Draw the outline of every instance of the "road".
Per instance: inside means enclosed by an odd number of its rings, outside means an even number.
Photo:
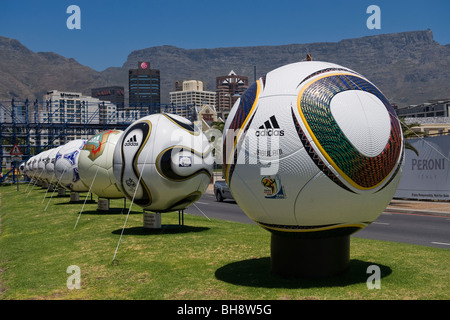
[[[355,237],[370,239],[391,241],[405,243],[427,246],[450,249],[450,217],[440,216],[383,212],[380,217],[369,226],[353,235]],[[211,218],[244,223],[255,223],[247,217],[233,199],[222,202],[216,202],[215,197],[206,193],[193,205],[188,208],[185,213]]]

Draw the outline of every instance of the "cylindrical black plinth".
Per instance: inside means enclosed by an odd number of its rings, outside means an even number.
[[[271,240],[271,272],[278,275],[289,277],[304,277],[308,278],[332,276],[343,272],[349,267],[350,253],[350,235],[327,238],[298,238],[286,236],[276,233],[272,233]]]

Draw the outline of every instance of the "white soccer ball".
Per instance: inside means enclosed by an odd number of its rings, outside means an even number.
[[[32,157],[30,157],[25,163],[24,175],[31,179],[32,177],[32,168],[31,170]]]
[[[46,170],[46,164],[47,164],[49,160],[48,155],[50,151],[51,150],[48,150],[41,152],[38,157],[37,168],[37,173],[40,178],[41,181],[49,182],[48,181],[49,178]]]
[[[56,177],[55,170],[54,172],[55,162],[56,156],[58,152],[63,146],[52,148],[48,154],[48,161],[46,164],[45,169],[48,181],[51,184],[56,185],[58,181]]]
[[[78,140],[73,140],[63,145],[61,149],[57,153],[55,160],[55,175],[58,182],[61,186],[75,192],[84,192],[89,190],[85,186],[80,179],[78,171],[78,164],[79,154],[84,145],[87,140],[80,139]]]
[[[43,161],[41,161],[44,154],[44,152],[40,152],[36,157],[36,164],[35,162],[36,173],[39,179],[39,180],[43,181],[42,162]]]
[[[40,152],[40,153],[36,155],[34,160],[33,163],[33,167],[34,179],[35,179],[41,182],[45,181],[44,176],[45,175],[42,169],[43,169],[43,157],[45,153],[46,152]]]
[[[199,199],[206,189],[210,181],[212,173],[213,158],[210,145],[204,134],[188,120],[180,116],[169,114],[157,114],[144,117],[130,125],[123,133],[115,148],[114,157],[114,174],[120,188],[127,197],[146,210],[157,212],[163,212],[184,209]]]
[[[39,180],[38,167],[39,160],[40,156],[40,154],[33,156],[32,159],[30,166],[31,168],[31,173],[34,180]]]
[[[20,162],[19,169],[20,174],[24,175],[25,177],[26,173],[25,175],[26,171],[26,162],[22,162],[21,164]]]
[[[363,228],[375,220],[386,207],[394,195],[401,176],[401,166],[404,153],[402,131],[394,110],[379,89],[361,75],[347,68],[331,63],[308,61],[283,66],[270,72],[255,83],[243,94],[233,107],[226,122],[223,136],[224,174],[234,198],[246,214],[259,225],[270,231],[302,237],[322,237],[348,235]]]
[[[31,179],[35,179],[35,174],[34,165],[36,160],[36,156],[37,155],[33,156],[27,161],[27,174]]]
[[[106,130],[90,138],[86,143],[80,153],[78,166],[80,178],[87,188],[91,190],[91,192],[102,198],[112,199],[125,197],[118,187],[113,172],[113,157],[116,144],[123,132],[119,130]]]

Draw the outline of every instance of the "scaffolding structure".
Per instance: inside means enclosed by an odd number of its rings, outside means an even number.
[[[20,161],[26,161],[32,156],[44,151],[64,144],[71,140],[78,139],[88,139],[99,132],[110,129],[124,130],[133,122],[145,116],[157,113],[176,113],[180,106],[160,104],[138,104],[117,106],[114,111],[105,112],[104,103],[100,102],[94,109],[90,105],[90,110],[96,110],[91,112],[85,112],[81,118],[82,106],[77,106],[69,115],[63,102],[55,108],[47,101],[41,101],[17,100],[13,99],[9,101],[0,101],[0,173],[4,167],[10,167],[15,158],[9,153],[16,143],[23,154]],[[193,105],[182,106],[184,116],[192,121],[196,121],[196,112]]]

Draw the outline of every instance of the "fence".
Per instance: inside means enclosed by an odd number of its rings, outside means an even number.
[[[108,102],[102,102],[93,104],[83,101],[77,101],[70,103],[66,99],[56,103],[49,101],[41,101],[17,100],[13,99],[9,101],[0,101],[0,168],[10,165],[12,158],[10,151],[16,143],[22,152],[22,160],[26,160],[32,155],[65,143],[70,140],[79,139],[87,139],[101,131],[109,129],[123,130],[133,122],[147,115],[158,113],[173,113],[182,115],[192,121],[196,120],[196,111],[193,105],[177,106],[166,104],[148,104],[114,105]]]

